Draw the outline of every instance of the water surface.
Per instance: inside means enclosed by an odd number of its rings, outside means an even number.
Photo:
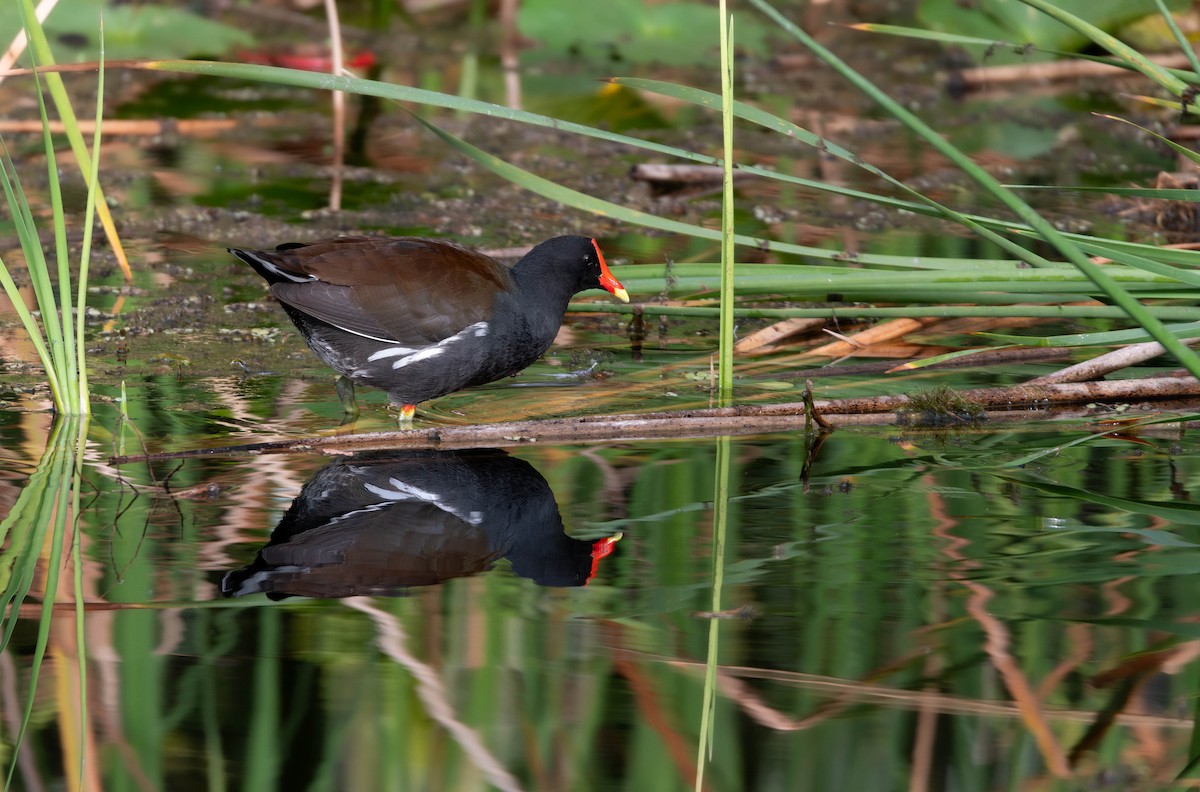
[[[814,454],[799,435],[452,452],[377,453],[363,457],[229,456],[110,466],[115,437],[132,437],[107,409],[94,419],[83,479],[78,556],[65,555],[31,722],[16,766],[16,789],[63,784],[81,743],[89,749],[86,776],[105,788],[513,789],[689,789],[694,771],[710,619],[719,618],[718,693],[710,783],[720,789],[1163,788],[1188,763],[1197,677],[1193,575],[1200,561],[1199,510],[1189,501],[1200,476],[1200,446],[1175,424],[1107,437],[1085,424],[927,430],[891,428],[838,430]],[[4,654],[6,742],[12,745],[35,660],[42,587],[50,568],[42,558]],[[4,427],[6,511],[27,483],[48,418],[29,412]],[[714,473],[719,442],[730,442],[729,520],[720,608],[712,606]],[[79,562],[82,634],[75,633],[70,575]],[[245,422],[272,417],[250,402]],[[75,690],[86,679],[86,706]]]

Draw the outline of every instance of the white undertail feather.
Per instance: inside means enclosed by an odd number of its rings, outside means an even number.
[[[306,275],[300,275],[283,270],[270,261],[251,251],[242,250],[238,253],[243,258],[252,260],[267,270],[280,277],[295,283],[301,283],[317,280],[316,276]]]

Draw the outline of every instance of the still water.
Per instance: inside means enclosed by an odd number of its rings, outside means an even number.
[[[113,451],[162,446],[150,417],[140,429],[106,406],[93,419],[79,477],[78,532],[53,517],[70,499],[73,432],[60,427],[42,455],[50,418],[33,412],[6,413],[2,428],[7,650],[0,656],[4,739],[15,789],[553,790],[692,789],[710,625],[717,618],[719,661],[713,751],[705,788],[724,790],[1167,789],[1188,764],[1193,748],[1200,649],[1194,575],[1200,564],[1200,510],[1190,500],[1200,484],[1200,442],[1173,423],[1108,436],[1087,422],[928,431],[895,427],[835,431],[815,451],[802,435],[441,452],[378,452],[354,456],[234,455],[110,465]],[[720,606],[713,606],[715,466],[721,443],[729,444],[728,519]],[[201,420],[231,423],[227,410],[212,409]]]

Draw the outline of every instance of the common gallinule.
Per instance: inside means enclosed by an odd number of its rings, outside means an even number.
[[[302,489],[251,565],[227,573],[220,584],[225,597],[264,592],[273,600],[290,596],[331,597],[404,594],[407,589],[485,572],[501,558],[507,559],[514,574],[545,586],[566,587],[585,585],[596,573],[600,561],[611,553],[620,534],[595,540],[579,540],[567,535],[552,491],[543,476],[531,464],[493,448],[456,451],[376,451],[334,460],[316,473]]]
[[[510,269],[486,255],[446,241],[409,237],[376,238],[359,236],[338,238],[306,244],[288,243],[269,251],[229,250],[268,281],[270,288],[315,354],[350,381],[383,389],[401,412],[401,421],[410,421],[418,403],[517,373],[538,359],[550,346],[560,326],[570,298],[580,291],[602,287],[626,303],[629,295],[611,273],[595,240],[580,236],[560,236],[540,243]]]

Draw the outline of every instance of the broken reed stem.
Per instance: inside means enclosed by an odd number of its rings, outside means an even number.
[[[1157,342],[1144,342],[1123,347],[1057,371],[1028,381],[1026,385],[1044,385],[1049,384],[1082,382],[1099,379],[1110,373],[1156,358],[1166,353],[1165,348]],[[1200,338],[1184,339],[1183,343],[1190,345],[1200,343]]]

